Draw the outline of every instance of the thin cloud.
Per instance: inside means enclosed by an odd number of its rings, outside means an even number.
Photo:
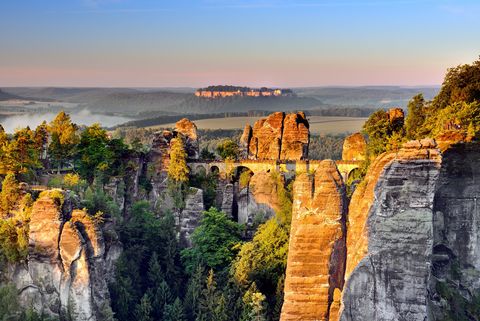
[[[404,0],[385,0],[345,1],[332,1],[328,0],[324,1],[312,1],[308,2],[302,1],[264,0],[238,1],[213,0],[206,2],[208,7],[249,9],[254,8],[290,8],[313,7],[334,7],[357,6],[381,6],[398,5],[417,4],[420,2],[430,2],[432,1]]]

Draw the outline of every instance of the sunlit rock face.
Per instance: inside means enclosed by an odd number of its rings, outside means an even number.
[[[239,144],[243,155],[247,155],[249,159],[290,160],[298,160],[308,158],[309,132],[309,124],[303,112],[288,114],[281,112],[276,112],[263,119],[257,120],[252,129],[248,124],[245,128]]]
[[[355,191],[349,206],[347,244],[347,264],[340,316],[340,320],[348,321],[353,320],[365,321],[376,320],[416,320],[423,321],[428,319],[427,300],[428,285],[431,269],[431,258],[433,242],[433,203],[436,185],[440,169],[441,157],[432,140],[408,142],[399,152],[383,154],[377,158],[371,166],[363,183]]]
[[[72,205],[68,199],[63,202],[58,196],[66,197],[59,190],[43,193],[33,206],[30,225],[28,263],[26,267],[16,267],[12,279],[19,290],[21,302],[32,306],[38,311],[54,317],[64,317],[69,314],[76,316],[75,320],[102,320],[102,313],[109,304],[109,294],[106,281],[105,259],[105,248],[101,230],[83,210],[72,210]]]
[[[355,133],[345,138],[343,146],[342,155],[342,160],[353,161],[360,161],[365,160],[366,154],[366,143],[365,139],[361,133]]]
[[[175,125],[174,133],[180,134],[184,137],[185,141],[185,148],[189,159],[199,159],[199,142],[197,134],[197,126],[191,121],[186,118],[182,118],[184,119],[179,120]]]
[[[334,162],[326,160],[321,163],[314,176],[303,174],[297,177],[294,186],[294,196],[292,214],[292,221],[286,277],[284,303],[281,316],[281,321],[294,320],[329,320],[329,316],[335,318],[338,311],[340,297],[339,292],[343,285],[343,278],[346,254],[345,241],[346,225],[345,218],[347,206],[345,192],[345,187]]]

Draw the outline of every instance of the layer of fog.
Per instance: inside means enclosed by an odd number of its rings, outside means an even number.
[[[55,113],[41,113],[35,114],[28,114],[5,116],[0,119],[0,123],[7,133],[12,133],[19,128],[24,128],[28,126],[32,129],[34,129],[45,120],[48,122],[52,121],[56,115]],[[73,122],[79,125],[91,125],[95,123],[99,123],[104,127],[110,127],[133,120],[129,118],[120,116],[114,116],[92,113],[86,109],[78,112],[69,113]]]

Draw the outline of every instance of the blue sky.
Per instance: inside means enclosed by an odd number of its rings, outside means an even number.
[[[480,54],[480,1],[426,0],[215,0],[51,0],[24,1],[20,0],[0,0],[0,86],[126,86],[151,87],[174,86],[200,86],[223,83],[245,85],[292,86],[359,85],[433,85],[441,83],[446,68],[476,60]]]

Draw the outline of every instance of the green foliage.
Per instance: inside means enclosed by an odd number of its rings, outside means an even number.
[[[428,129],[434,137],[449,131],[457,131],[466,135],[470,134],[476,136],[480,129],[480,101],[469,103],[462,102],[447,106],[433,115],[428,121],[430,125]]]
[[[265,295],[260,292],[254,282],[250,287],[243,297],[243,301],[245,306],[242,316],[240,320],[243,321],[267,321],[266,308],[266,299]]]
[[[328,159],[337,160],[342,158],[342,149],[345,135],[318,135],[312,134],[310,140],[308,155],[310,159]]]
[[[92,185],[87,188],[84,194],[84,196],[81,202],[82,206],[86,207],[90,215],[94,215],[99,212],[104,213],[106,217],[119,217],[120,213],[120,209],[114,200],[108,195],[105,192],[101,187]]]
[[[459,102],[471,103],[475,101],[480,101],[480,59],[470,65],[468,64],[457,66],[448,70],[440,91],[433,101],[433,106],[434,110],[442,109]]]
[[[437,281],[435,289],[439,296],[447,302],[447,304],[444,309],[445,313],[444,317],[441,321],[466,321],[477,320],[480,315],[480,292],[473,295],[471,300],[467,300],[460,292],[456,285],[452,283]],[[473,315],[476,317],[472,319]]]
[[[199,188],[203,190],[203,200],[205,208],[209,208],[215,205],[216,194],[218,177],[218,173],[211,172],[207,174],[205,171],[201,171],[201,172],[194,175],[191,175],[189,180],[190,184],[189,185],[193,187]]]
[[[166,321],[186,321],[182,303],[180,299],[177,297],[173,303],[174,304],[169,304],[165,306],[164,316],[163,320]]]
[[[155,320],[162,320],[165,305],[173,303],[173,298],[179,296],[180,285],[182,281],[181,266],[173,218],[170,214],[158,219],[150,210],[149,202],[143,201],[134,204],[131,211],[131,217],[120,225],[119,235],[124,247],[124,250],[118,262],[115,282],[110,285],[112,300],[112,305],[116,318],[120,321],[129,321],[138,317],[135,313],[140,313],[143,317]],[[151,311],[148,310],[150,304]]]
[[[238,179],[240,188],[244,188],[248,186],[251,178],[253,174],[251,171],[247,170],[240,172],[239,181]]]
[[[372,158],[388,150],[394,150],[399,147],[405,136],[402,120],[390,121],[388,112],[382,110],[378,110],[370,116],[363,126],[363,132],[368,136],[367,149],[367,156]]]
[[[238,144],[234,141],[230,139],[225,139],[222,143],[218,145],[216,150],[219,155],[223,160],[227,160],[227,159],[231,160],[235,160],[239,158],[239,149]]]
[[[215,154],[211,152],[206,148],[202,148],[201,152],[200,153],[200,158],[204,160],[214,160],[215,158]]]
[[[217,288],[217,284],[215,280],[213,270],[210,270],[206,280],[206,285],[201,294],[199,301],[199,307],[198,314],[196,318],[197,321],[225,321],[229,320],[229,318],[225,296]]]
[[[406,134],[408,139],[416,139],[423,138],[425,135],[424,122],[425,124],[426,115],[425,100],[422,94],[418,94],[412,98],[409,102],[408,107],[408,112],[405,121],[405,126]]]
[[[51,136],[51,141],[48,149],[48,153],[53,162],[60,168],[66,163],[67,163],[74,157],[76,146],[79,140],[77,133],[78,128],[76,124],[72,123],[70,116],[63,111],[62,110],[48,126],[48,131]]]
[[[215,208],[210,208],[210,210],[203,212],[203,217],[199,226],[197,227],[192,235],[192,240],[193,246],[182,251],[182,259],[184,260],[187,272],[191,274],[198,265],[202,265],[217,271],[227,267],[233,259],[237,252],[237,248],[240,243],[242,232],[242,227],[228,218],[225,213],[219,211]]]
[[[26,309],[20,306],[18,299],[18,292],[13,284],[0,285],[0,320],[5,321],[59,321],[48,317],[44,315],[40,315],[35,311],[31,307]]]

